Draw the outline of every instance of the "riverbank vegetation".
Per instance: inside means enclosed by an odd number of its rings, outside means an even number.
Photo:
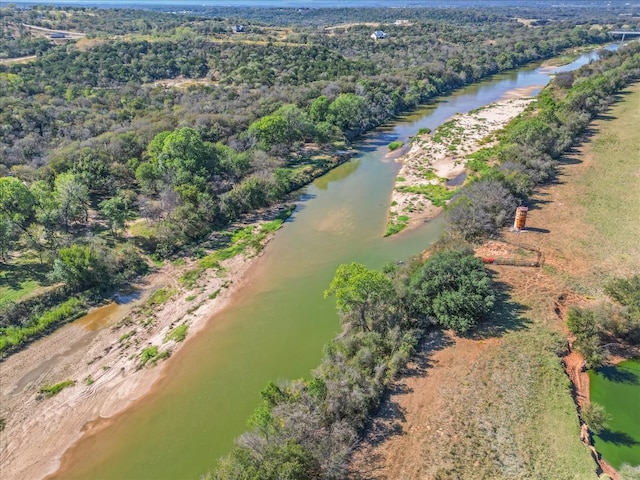
[[[370,271],[360,264],[341,265],[325,295],[335,295],[345,331],[326,348],[324,360],[309,380],[271,384],[262,394],[263,402],[251,419],[252,431],[240,437],[234,450],[208,478],[282,478],[286,470],[288,478],[345,478],[346,463],[370,413],[378,407],[381,395],[418,346],[427,325],[437,323],[462,333],[475,326],[475,315],[488,315],[494,305],[494,293],[482,263],[468,251],[438,249],[423,263],[417,260],[405,268],[389,267],[383,273]],[[569,86],[562,77],[542,93],[535,106],[509,125],[497,147],[474,157],[485,165],[459,194],[448,213],[450,227],[443,245],[493,236],[511,217],[515,206],[534,192],[534,188],[554,177],[559,156],[570,148],[595,116],[610,105],[617,91],[640,77],[640,47],[633,44],[574,73]],[[508,334],[497,351],[507,356],[489,354],[482,360],[495,377],[497,357],[501,366],[517,355],[520,374],[509,377],[514,371],[502,368],[504,380],[475,378],[473,388],[465,386],[455,395],[463,399],[455,415],[455,432],[474,432],[471,426],[479,417],[465,413],[473,397],[486,394],[486,398],[500,398],[496,410],[488,406],[482,418],[490,418],[497,428],[508,428],[509,438],[528,451],[538,450],[543,438],[514,427],[511,419],[515,414],[527,426],[542,410],[551,418],[567,417],[573,409],[558,357],[567,352],[566,341],[549,326],[539,322]],[[504,461],[510,449],[506,441],[479,456],[484,459],[495,458],[495,462],[470,462],[470,458],[479,458],[477,451],[496,439],[490,430],[485,437],[469,434],[449,447],[453,466],[437,470],[441,478],[470,478],[471,470],[492,476],[540,468],[549,469],[547,455],[525,459],[515,450],[507,465]],[[574,447],[579,431],[576,417],[568,420],[567,429],[573,436],[566,439],[572,446],[552,470],[562,475],[589,470],[586,452]],[[609,282],[607,292],[619,303],[618,316],[630,321],[629,312],[636,312],[636,278]],[[578,310],[569,311],[569,326],[579,333],[577,344],[589,349],[598,330],[590,315]],[[370,334],[387,345],[385,350],[365,338]],[[620,330],[633,334],[637,322],[631,321]],[[592,412],[591,423],[604,422],[604,416]],[[510,389],[499,392],[488,391],[498,385]],[[343,407],[342,415],[335,416],[335,405]],[[342,384],[346,391],[327,387]],[[389,334],[396,340],[383,342]],[[544,403],[537,399],[546,391]],[[528,379],[521,379],[523,367]]]
[[[312,378],[268,385],[262,393],[262,402],[249,421],[253,431],[241,435],[231,455],[220,461],[218,468],[207,476],[211,479],[258,478],[265,479],[292,478],[345,478],[350,455],[369,416],[378,406],[385,388],[405,366],[426,330],[437,324],[463,332],[489,313],[494,303],[493,290],[482,262],[465,249],[435,252],[424,264],[417,261],[406,266],[388,265],[383,272],[367,269],[364,265],[353,263],[340,267],[324,296],[336,298],[336,306],[343,324],[343,333],[327,345],[321,365],[312,373]],[[477,308],[468,309],[459,301],[469,297]],[[421,308],[427,304],[434,306],[432,310]]]
[[[450,236],[476,240],[494,235],[511,220],[515,206],[526,201],[535,187],[554,178],[559,157],[572,147],[594,118],[614,101],[614,94],[627,85],[640,77],[640,46],[636,43],[621,48],[616,54],[603,52],[604,58],[573,72],[561,74],[553,81],[551,87],[544,90],[527,112],[510,123],[502,132],[499,145],[474,154],[476,176],[452,198],[447,213]]]
[[[32,296],[44,296],[38,303],[53,308],[57,303],[44,292],[60,281],[68,294],[84,293],[94,300],[153,268],[154,262],[172,255],[200,252],[198,245],[216,231],[223,231],[242,215],[281,201],[289,193],[346,159],[349,140],[438,95],[498,72],[557,54],[563,49],[608,41],[601,18],[585,10],[571,22],[563,16],[531,27],[497,11],[366,10],[386,22],[399,15],[412,13],[412,22],[384,25],[390,36],[383,42],[371,42],[366,24],[325,29],[335,11],[316,11],[319,25],[275,27],[258,22],[200,15],[118,10],[100,10],[47,7],[19,8],[10,5],[1,9],[8,28],[0,39],[0,51],[37,54],[29,64],[0,65],[1,107],[0,160],[0,258],[16,275],[2,275],[3,311],[28,310]],[[69,38],[49,48],[13,47],[37,34],[31,26],[88,33],[85,38]],[[31,311],[21,318],[29,328],[35,318]],[[16,326],[13,319],[3,317],[2,329]],[[231,33],[240,22],[247,25],[242,32]],[[610,15],[610,26],[619,25],[616,15]],[[182,80],[198,80],[183,87]]]

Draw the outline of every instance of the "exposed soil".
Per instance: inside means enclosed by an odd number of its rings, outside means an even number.
[[[433,332],[408,367],[409,373],[395,383],[372,424],[369,428],[361,446],[357,451],[352,462],[352,479],[405,480],[424,478],[431,478],[424,465],[424,446],[433,442],[433,438],[451,434],[438,426],[439,422],[434,420],[434,412],[440,411],[448,401],[447,392],[473,374],[476,363],[481,353],[497,344],[499,339],[475,340],[457,337],[452,333]]]

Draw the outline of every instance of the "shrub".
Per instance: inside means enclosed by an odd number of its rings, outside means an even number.
[[[176,327],[166,334],[164,338],[164,342],[172,340],[176,342],[176,343],[181,342],[186,338],[188,329],[188,325],[183,324]]]
[[[492,309],[495,301],[490,279],[480,259],[461,251],[451,250],[435,252],[421,268],[414,272],[409,281],[408,294],[409,310],[418,317],[432,317],[438,324],[462,334],[473,327],[477,321]]]
[[[569,329],[576,337],[574,344],[574,348],[583,355],[589,368],[595,368],[601,365],[606,359],[606,352],[602,349],[600,334],[600,320],[597,315],[593,310],[585,310],[577,308],[570,308],[567,314],[567,325]]]
[[[140,354],[140,363],[139,367],[142,367],[148,364],[154,365],[160,360],[168,358],[170,356],[170,352],[167,350],[163,351],[159,351],[158,346],[153,345],[148,347],[144,348]]]
[[[454,236],[459,236],[466,240],[471,240],[491,236],[510,221],[518,204],[517,200],[500,181],[489,179],[484,179],[473,183],[458,192],[451,201],[447,212],[448,222],[448,233]]]
[[[393,151],[403,146],[404,143],[401,141],[394,141],[390,143],[389,142],[388,149],[391,151]]]
[[[608,421],[610,420],[610,417],[603,406],[597,403],[590,403],[582,409],[581,414],[582,420],[586,423],[590,430],[596,434],[598,434],[604,430]]]
[[[72,386],[76,384],[76,380],[65,380],[67,381],[60,382],[56,384],[48,386],[44,386],[40,388],[39,393],[43,394],[47,399],[57,394],[65,388]]]
[[[622,480],[640,480],[640,466],[633,466],[626,464],[622,464],[619,470]]]

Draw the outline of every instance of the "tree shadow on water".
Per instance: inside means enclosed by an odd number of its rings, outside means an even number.
[[[631,447],[640,444],[640,442],[637,441],[627,433],[620,431],[613,431],[609,429],[605,429],[598,434],[598,436],[602,441],[613,444],[617,446],[622,446]]]
[[[600,367],[596,372],[607,380],[612,382],[628,384],[632,385],[636,385],[640,384],[640,375],[630,370],[616,366],[608,366],[604,367]]]

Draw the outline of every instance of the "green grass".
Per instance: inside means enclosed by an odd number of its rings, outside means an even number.
[[[170,356],[170,352],[166,350],[161,352],[158,347],[154,345],[144,348],[139,355],[140,361],[140,367],[146,366],[147,364],[151,365],[155,365],[159,361],[167,358]]]
[[[637,126],[640,121],[640,85],[636,85],[627,90],[622,102],[615,104],[607,114],[607,118],[597,121],[597,133],[587,145],[583,154],[587,159],[592,156],[590,166],[577,180],[578,189],[574,201],[583,207],[581,214],[584,221],[596,230],[587,235],[579,246],[596,258],[591,269],[594,273],[583,280],[599,294],[603,296],[601,289],[610,277],[631,275],[640,271],[640,225],[634,214],[640,211],[640,186],[638,179],[640,160],[637,138]],[[608,429],[595,438],[595,448],[615,467],[620,467],[622,463],[640,464],[640,437],[637,401],[640,385],[640,361],[624,362],[616,368],[604,368],[595,373],[590,371],[591,385],[591,401],[603,405],[611,418],[607,425]]]
[[[85,302],[79,298],[71,298],[57,307],[43,313],[31,321],[29,325],[23,327],[17,326],[11,326],[0,329],[0,357],[4,356],[10,349],[18,347],[38,337],[54,326],[61,323],[76,319],[85,313]]]
[[[638,179],[640,160],[637,138],[637,127],[640,123],[640,89],[637,85],[633,90],[633,94],[625,96],[624,100],[613,107],[611,115],[616,120],[600,122],[598,133],[591,143],[590,152],[593,157],[593,166],[580,178],[579,185],[586,192],[578,197],[586,212],[586,220],[597,229],[600,239],[592,238],[591,248],[597,248],[603,256],[609,257],[620,267],[637,265],[636,259],[640,256],[640,222],[636,221],[634,213],[640,212],[640,183]]]
[[[132,331],[131,331],[122,335],[121,336],[118,341],[120,343],[124,342],[136,334],[136,331],[134,330]]]
[[[193,288],[202,275],[204,271],[203,267],[199,267],[187,271],[179,278],[179,282],[184,286],[189,289]]]
[[[54,385],[44,386],[40,388],[39,393],[43,394],[47,398],[53,397],[59,393],[64,389],[68,387],[76,384],[76,380],[65,380],[67,381],[60,382]]]
[[[461,134],[464,130],[463,128],[457,125],[455,120],[449,120],[441,125],[437,128],[432,136],[432,140],[438,143],[442,143],[446,140],[451,140],[451,142],[459,142],[460,140],[457,136]]]
[[[141,221],[134,224],[129,227],[129,232],[132,236],[146,239],[150,239],[154,237],[156,233],[155,227],[154,227],[145,221]]]
[[[167,333],[164,338],[165,343],[172,340],[176,342],[182,342],[186,338],[188,330],[188,325],[183,324],[176,327]]]
[[[226,248],[219,249],[204,257],[198,261],[198,265],[203,268],[220,268],[220,262],[245,253],[251,250],[253,254],[257,254],[262,248],[263,242],[268,235],[276,231],[282,226],[284,222],[291,214],[293,210],[285,210],[275,219],[257,226],[250,226],[239,229],[232,233],[229,244]]]
[[[455,189],[449,189],[440,184],[425,184],[427,185],[405,186],[398,187],[399,191],[423,195],[428,199],[436,206],[443,207],[446,203],[455,193]]]
[[[491,167],[485,161],[478,158],[473,158],[467,161],[466,166],[471,172],[477,173],[481,175],[486,173],[490,171]]]
[[[151,307],[165,303],[168,300],[176,293],[176,290],[168,287],[162,287],[155,291],[150,297],[147,301],[146,304]]]
[[[401,141],[393,141],[388,144],[388,148],[391,152],[392,151],[396,150],[404,145],[405,144]]]
[[[403,215],[396,218],[395,221],[391,219],[390,220],[386,227],[386,230],[384,234],[385,237],[393,235],[398,233],[406,228],[408,224],[409,217]]]
[[[17,302],[34,294],[44,286],[48,284],[46,276],[49,270],[49,266],[40,264],[39,259],[33,256],[26,256],[25,256],[10,263],[6,264],[0,264],[0,305],[5,302]]]
[[[496,309],[489,322],[480,325],[480,338],[495,337],[491,345],[485,348],[475,346],[476,352],[472,365],[463,367],[464,360],[455,360],[456,367],[451,370],[445,384],[440,387],[445,396],[443,405],[428,419],[429,433],[416,434],[428,439],[421,450],[425,473],[430,472],[429,478],[478,480],[515,478],[576,479],[594,478],[594,465],[587,450],[579,440],[579,422],[570,392],[570,382],[563,370],[558,354],[567,346],[564,338],[545,325],[520,317],[521,307],[513,302],[505,295],[499,295]]]

